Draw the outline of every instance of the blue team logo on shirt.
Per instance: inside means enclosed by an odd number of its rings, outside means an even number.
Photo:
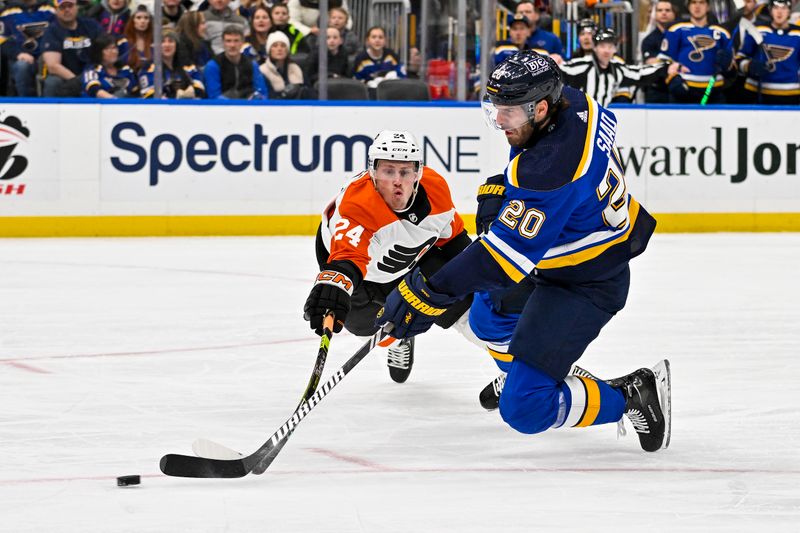
[[[793,47],[777,45],[775,44],[765,44],[767,59],[767,70],[770,72],[775,72],[776,68],[776,64],[789,59],[794,51]]]
[[[689,59],[694,62],[702,62],[704,58],[704,52],[715,47],[716,41],[712,36],[706,35],[695,35],[693,36],[688,36],[687,39],[694,49],[693,51],[688,54]]]

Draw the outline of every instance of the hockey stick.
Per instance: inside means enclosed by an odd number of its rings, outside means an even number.
[[[323,371],[329,349],[331,339],[333,334],[332,330],[334,325],[334,313],[328,310],[323,320],[323,334],[320,342],[320,346],[313,371],[306,388],[296,410],[300,409],[311,397],[316,391]],[[259,475],[264,473],[288,440],[290,433],[265,457],[255,467],[252,471],[252,473]]]
[[[327,310],[322,325],[323,332],[317,357],[312,374],[298,405],[295,410],[299,409],[311,396],[317,389],[326,360],[329,349],[335,315]],[[200,438],[193,441],[192,448],[196,456],[213,459],[241,459],[244,455],[230,448],[207,439]],[[288,437],[277,446],[253,469],[252,473],[261,474],[266,470],[285,444]]]
[[[764,54],[768,65],[772,64],[770,59],[769,52],[764,42],[763,36],[752,22],[748,19],[742,17],[739,21],[737,28],[737,30],[741,28],[743,31],[752,37],[755,43],[761,50]],[[759,76],[757,83],[758,104],[762,104],[762,80],[763,76]]]
[[[290,436],[296,427],[317,404],[362,360],[371,352],[374,347],[388,335],[392,328],[388,325],[374,334],[371,338],[306,401],[304,401],[292,415],[263,445],[250,455],[235,459],[215,459],[177,454],[167,454],[161,458],[160,469],[165,475],[180,477],[209,478],[236,478],[243,477],[250,473],[268,456],[278,454],[274,450]]]

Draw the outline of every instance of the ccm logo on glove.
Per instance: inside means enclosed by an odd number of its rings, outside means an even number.
[[[353,284],[351,280],[342,273],[330,270],[324,270],[317,275],[316,284],[326,284],[335,286],[347,292],[351,297],[353,292]]]

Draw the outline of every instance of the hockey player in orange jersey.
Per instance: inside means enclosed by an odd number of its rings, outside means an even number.
[[[421,149],[410,132],[384,130],[378,134],[368,151],[368,169],[347,182],[337,196],[324,209],[316,241],[316,252],[320,270],[304,307],[304,317],[317,333],[321,334],[324,314],[329,310],[335,313],[334,333],[343,327],[355,335],[370,336],[378,329],[374,324],[377,312],[384,306],[386,296],[417,265],[425,275],[430,276],[470,244],[462,219],[456,211],[446,181],[434,170],[423,165]],[[387,362],[391,378],[399,384],[407,380],[413,364],[413,337],[390,346]],[[449,327],[468,310],[471,301],[470,296],[435,319],[441,327]]]

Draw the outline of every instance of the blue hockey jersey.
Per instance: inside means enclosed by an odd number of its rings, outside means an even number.
[[[11,2],[0,14],[0,20],[2,24],[2,34],[0,40],[9,50],[9,55],[15,59],[18,54],[24,52],[37,58],[41,52],[41,39],[50,22],[55,16],[55,9],[52,2],[42,1],[29,6],[24,2]]]
[[[675,61],[688,68],[689,72],[680,74],[689,87],[705,89],[711,77],[716,75],[715,88],[721,86],[724,81],[722,75],[716,72],[716,53],[721,48],[732,48],[730,32],[721,26],[711,25],[703,27],[697,26],[690,22],[683,22],[672,25],[665,34],[661,46],[661,52],[658,57],[670,61]]]
[[[488,290],[508,286],[537,271],[539,275],[566,282],[585,282],[599,277],[643,251],[655,226],[655,221],[627,191],[621,162],[615,143],[617,120],[614,114],[580,91],[565,86],[563,93],[569,103],[568,107],[558,112],[553,123],[535,135],[524,149],[517,150],[505,171],[506,199],[489,231],[431,278],[432,288],[453,296],[461,296],[479,290]]]
[[[757,58],[767,64],[767,71],[761,79],[761,92],[765,94],[785,96],[800,95],[800,80],[798,76],[800,65],[800,27],[792,25],[787,29],[776,29],[769,26],[758,26],[757,30],[763,35],[763,47],[756,44],[755,39],[747,33],[737,57],[740,67],[744,72],[748,71],[749,62],[751,58]],[[745,89],[754,92],[759,90],[758,80],[748,76],[745,83]]]

